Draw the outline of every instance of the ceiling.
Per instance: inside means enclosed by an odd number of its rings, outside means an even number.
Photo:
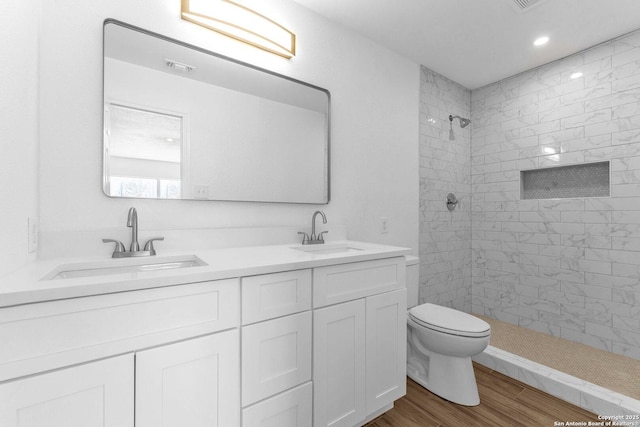
[[[640,0],[518,0],[531,5],[523,11],[511,0],[293,0],[307,8],[459,83],[469,89],[474,89],[583,50],[640,28]],[[533,39],[543,35],[551,37],[549,43],[542,47],[533,47]]]

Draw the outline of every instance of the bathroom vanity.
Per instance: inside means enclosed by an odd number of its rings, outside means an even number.
[[[0,297],[0,426],[155,426],[358,426],[392,407],[394,400],[405,394],[406,308],[405,259],[408,249],[354,242],[334,242],[312,248],[296,245],[237,248],[141,259],[41,261],[2,279]]]

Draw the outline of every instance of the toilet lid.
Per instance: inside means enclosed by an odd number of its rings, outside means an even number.
[[[409,314],[413,320],[422,325],[428,328],[451,334],[472,337],[482,337],[490,335],[490,325],[481,319],[466,313],[446,307],[428,303],[426,303],[410,309]]]

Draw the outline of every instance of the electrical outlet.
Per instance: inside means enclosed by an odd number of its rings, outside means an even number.
[[[208,199],[209,197],[209,186],[205,184],[200,184],[198,185],[194,185],[194,197],[198,199]]]
[[[28,252],[31,253],[36,252],[38,248],[38,222],[36,218],[28,217]]]
[[[380,232],[381,234],[385,234],[388,233],[389,222],[389,218],[387,217],[381,217],[380,220]]]

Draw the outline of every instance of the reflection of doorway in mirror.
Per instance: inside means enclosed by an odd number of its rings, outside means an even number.
[[[180,199],[187,175],[188,143],[188,135],[185,131],[187,117],[183,114],[163,111],[153,108],[136,106],[119,102],[110,102],[105,105],[105,192],[112,197]]]

